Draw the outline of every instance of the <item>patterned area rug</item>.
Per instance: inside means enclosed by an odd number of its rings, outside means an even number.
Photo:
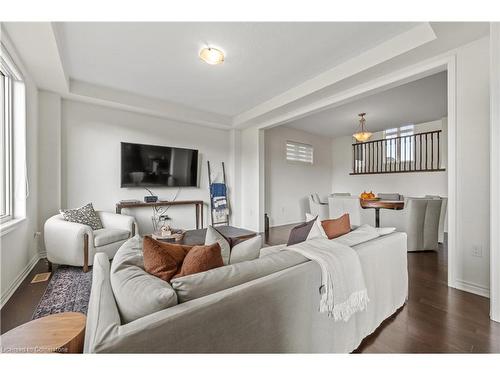
[[[82,267],[58,266],[54,271],[51,279],[33,315],[32,319],[36,319],[47,315],[65,312],[80,312],[86,315],[90,296],[92,277],[92,270],[84,274]]]

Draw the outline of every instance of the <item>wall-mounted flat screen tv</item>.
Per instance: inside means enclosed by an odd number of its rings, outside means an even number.
[[[198,150],[170,147],[129,143],[121,142],[121,187],[196,187],[198,184]]]

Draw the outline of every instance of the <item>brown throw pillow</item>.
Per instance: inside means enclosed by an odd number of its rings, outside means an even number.
[[[187,254],[182,264],[180,272],[176,274],[173,278],[185,276],[209,270],[215,268],[220,267],[224,265],[221,253],[221,249],[218,243],[210,245],[193,246]]]
[[[182,264],[187,254],[191,250],[192,246],[180,245],[155,240],[149,236],[145,236],[143,244],[144,263],[145,271],[165,281],[169,282],[173,276],[180,272]]]
[[[329,240],[332,239],[348,233],[349,233],[351,229],[350,222],[349,214],[347,213],[336,219],[323,220],[321,223]]]
[[[290,246],[298,243],[303,242],[307,239],[309,233],[316,220],[316,216],[314,219],[308,222],[303,223],[296,226],[291,230],[287,244],[287,246]]]

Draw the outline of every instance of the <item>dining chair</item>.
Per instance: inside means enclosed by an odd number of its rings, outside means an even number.
[[[442,203],[442,199],[415,197],[407,197],[405,200],[405,205],[403,210],[385,210],[381,215],[381,226],[396,227],[396,230],[407,234],[407,252],[417,251],[438,250],[438,245],[439,223]]]
[[[329,218],[337,218],[348,212],[350,221],[351,226],[357,226],[361,225],[361,215],[360,211],[361,209],[358,197],[346,196],[331,196],[328,198]]]
[[[447,212],[447,197],[443,197],[436,195],[427,195],[424,197],[434,199],[441,199],[442,203],[439,221],[439,227],[438,242],[443,244],[444,240],[444,229],[446,220]]]
[[[398,201],[403,200],[403,196],[398,193],[378,193],[377,196],[379,198],[382,200],[394,201]]]
[[[321,220],[325,220],[329,218],[329,207],[328,203],[322,203],[319,199],[319,195],[315,193],[309,195],[309,203],[310,211],[311,215],[316,216]]]

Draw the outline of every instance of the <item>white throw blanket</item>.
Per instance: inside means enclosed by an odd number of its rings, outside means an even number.
[[[320,312],[326,312],[335,319],[335,321],[341,320],[348,321],[352,315],[359,311],[363,311],[366,307],[369,300],[359,257],[356,251],[350,247],[335,241],[322,238],[316,238],[298,244],[287,247],[286,250],[291,250],[296,252],[311,260],[315,261],[320,265],[322,274],[322,286],[320,290],[321,295],[320,308]]]

